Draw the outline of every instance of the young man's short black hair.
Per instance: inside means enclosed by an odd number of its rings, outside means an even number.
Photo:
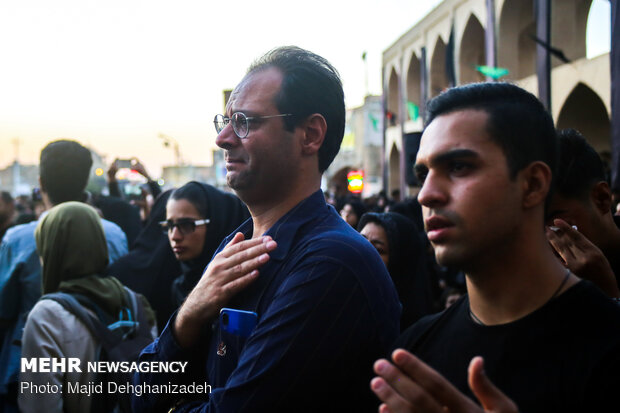
[[[586,140],[584,136],[575,129],[564,129],[558,131],[559,149],[559,162],[555,182],[555,193],[568,198],[586,200],[589,196],[590,190],[594,184],[606,180],[604,165],[600,156]]]
[[[54,205],[69,201],[83,201],[84,197],[84,191],[86,187],[92,165],[92,157],[89,150],[75,141],[65,140],[59,140],[50,143],[41,151],[40,162],[40,177],[42,189],[46,192],[49,198],[50,202]]]
[[[274,49],[267,53],[252,64],[248,70],[248,75],[274,66],[284,74],[280,92],[276,97],[275,105],[281,113],[290,113],[295,115],[284,119],[287,130],[291,131],[313,113],[319,113],[326,119],[327,129],[325,139],[319,151],[319,172],[324,172],[329,166],[339,151],[344,133],[345,119],[344,93],[339,75],[336,69],[324,58],[301,48],[292,46],[287,46]]]
[[[557,143],[553,121],[551,117],[542,104],[534,95],[515,85],[507,83],[497,82],[493,83],[474,83],[450,89],[429,101],[427,105],[427,112],[426,125],[430,124],[435,117],[461,110],[481,110],[489,114],[487,130],[492,139],[501,147],[506,157],[511,178],[515,178],[517,173],[532,162],[541,161],[545,163],[555,172],[557,155]]]

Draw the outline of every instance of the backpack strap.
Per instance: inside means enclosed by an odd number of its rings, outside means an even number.
[[[73,294],[61,292],[56,292],[44,295],[40,299],[51,299],[57,302],[74,315],[85,325],[97,341],[106,351],[119,341],[116,334],[111,330],[102,322],[103,312],[94,302],[87,297],[80,294]],[[90,308],[96,315],[95,317],[84,308]]]
[[[57,302],[63,306],[68,311],[77,317],[88,329],[95,337],[96,339],[100,341],[101,335],[101,330],[105,328],[99,319],[88,312],[85,308],[75,296],[71,294],[62,292],[55,292],[53,293],[45,294],[39,299],[49,299]],[[98,311],[92,309],[96,312]]]

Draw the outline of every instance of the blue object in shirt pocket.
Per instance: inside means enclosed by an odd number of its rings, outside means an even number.
[[[255,312],[226,308],[221,308],[219,319],[220,328],[224,331],[230,334],[241,337],[246,338],[251,334],[256,325],[258,320],[258,316]]]

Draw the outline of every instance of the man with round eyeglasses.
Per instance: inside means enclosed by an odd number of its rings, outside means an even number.
[[[241,139],[243,139],[247,137],[249,133],[249,122],[254,121],[278,117],[292,116],[291,113],[266,116],[259,116],[247,117],[243,112],[235,112],[229,117],[219,114],[214,117],[214,124],[218,135],[232,120],[232,127],[236,135]]]
[[[251,65],[245,77],[232,93],[224,115],[215,115],[216,144],[224,150],[228,184],[251,211],[251,218],[223,242],[198,284],[154,344],[146,348],[141,356],[142,361],[188,360],[190,373],[183,375],[137,374],[136,383],[154,384],[206,382],[213,387],[210,394],[184,399],[177,394],[146,394],[133,400],[134,411],[166,411],[172,407],[178,412],[259,412],[374,411],[376,404],[367,384],[371,376],[372,362],[387,350],[399,333],[400,307],[395,289],[376,250],[328,206],[320,189],[321,177],[338,152],[343,137],[345,112],[342,85],[337,72],[324,58],[297,47],[282,47],[271,51]],[[219,320],[220,310],[226,306],[226,313],[243,318],[244,334],[226,329],[228,318]]]

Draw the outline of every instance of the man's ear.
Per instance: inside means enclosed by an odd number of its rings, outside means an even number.
[[[590,198],[594,205],[597,210],[603,215],[611,212],[612,202],[612,196],[610,188],[607,182],[603,181],[600,181],[593,186],[590,192]]]
[[[39,175],[38,182],[39,180],[39,185],[41,192],[42,199],[46,210],[48,210],[54,206],[51,202],[49,198],[49,196],[43,184],[42,183],[40,176]]]
[[[302,153],[305,155],[312,155],[318,153],[319,150],[325,138],[327,128],[326,119],[320,114],[316,113],[307,117],[307,119],[298,127],[301,127],[303,131],[303,135],[301,144],[302,146]]]
[[[551,170],[547,164],[541,161],[537,161],[531,163],[518,173],[521,175],[523,192],[523,208],[530,208],[544,203],[550,188],[552,178],[552,174]]]

